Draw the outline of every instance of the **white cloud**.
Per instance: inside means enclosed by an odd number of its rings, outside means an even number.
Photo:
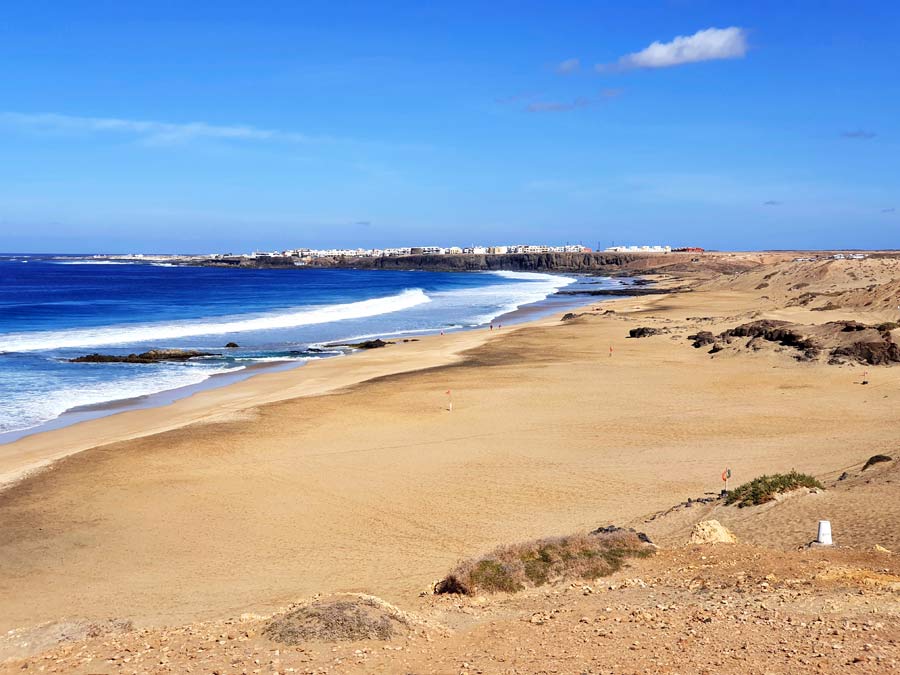
[[[31,129],[35,131],[77,133],[116,133],[134,136],[151,143],[176,143],[199,139],[211,139],[243,141],[297,143],[310,143],[334,140],[320,137],[314,137],[295,132],[260,128],[244,125],[216,125],[203,122],[177,123],[113,118],[83,117],[47,113],[29,114],[6,112],[0,114],[0,123]]]
[[[701,30],[690,36],[678,36],[668,43],[655,42],[641,51],[625,55],[614,64],[601,64],[596,67],[600,71],[621,69],[620,70],[643,68],[662,68],[703,61],[740,58],[746,54],[748,48],[745,29],[735,27],[723,28],[710,28]]]
[[[570,58],[559,63],[556,68],[556,72],[562,74],[570,74],[576,72],[580,67],[580,59],[576,58]]]

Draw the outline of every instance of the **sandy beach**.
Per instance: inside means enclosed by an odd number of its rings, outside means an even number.
[[[761,313],[757,278],[790,264],[776,261],[751,272],[714,279],[691,278],[694,291],[593,303],[565,322],[558,316],[501,330],[481,330],[431,337],[257,377],[157,408],[128,412],[21,439],[2,448],[2,474],[10,481],[0,495],[0,631],[62,619],[128,618],[138,627],[164,626],[270,611],[318,593],[365,592],[406,607],[456,563],[504,543],[585,530],[612,523],[639,526],[665,545],[682,544],[695,521],[711,513],[749,543],[790,552],[814,538],[817,519],[830,518],[842,546],[900,548],[900,506],[889,483],[864,484],[851,494],[832,491],[754,516],[715,504],[653,520],[652,516],[688,499],[719,493],[723,468],[729,467],[737,484],[766,473],[796,470],[833,480],[877,453],[895,454],[900,369],[798,361],[792,349],[729,347],[716,354],[692,347],[688,337],[700,328],[715,333],[759,316],[810,322],[853,317],[875,322],[892,313],[885,307],[843,307],[832,315],[791,304],[792,292],[767,287],[772,307]],[[895,262],[870,261],[865,269],[891,277]],[[658,334],[639,339],[627,337],[635,327],[654,327]],[[872,382],[860,387],[864,371]]]

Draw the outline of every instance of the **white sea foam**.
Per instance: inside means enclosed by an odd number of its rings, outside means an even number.
[[[483,324],[526,305],[541,301],[559,289],[575,282],[575,278],[543,273],[499,271],[488,273],[505,278],[522,282],[518,283],[489,286],[435,294],[435,301],[441,296],[454,303],[469,302],[473,305],[492,304],[497,308],[488,313],[483,313],[473,318],[473,324]]]
[[[98,328],[25,333],[0,335],[0,352],[18,352],[137,343],[151,341],[162,341],[180,338],[288,328],[370,317],[403,310],[431,301],[421,289],[407,289],[399,294],[357,302],[260,315],[227,317],[217,321],[191,321],[163,324],[142,324],[109,326]]]
[[[63,265],[124,265],[137,264],[132,262],[103,260],[80,260],[60,261],[48,261],[52,264]]]
[[[214,375],[222,373],[233,373],[243,370],[246,366],[228,367],[186,367],[180,365],[162,369],[155,368],[133,372],[130,377],[93,381],[88,387],[83,384],[77,387],[65,386],[48,391],[23,388],[17,392],[15,396],[0,403],[0,433],[25,430],[56,418],[66,411],[75,408],[131,399],[198,384]]]

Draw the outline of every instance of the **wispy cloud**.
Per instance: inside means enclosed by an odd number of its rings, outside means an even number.
[[[878,135],[874,132],[869,131],[865,130],[860,129],[853,131],[845,131],[841,133],[842,138],[857,140],[868,140],[876,137]]]
[[[526,92],[517,94],[495,98],[494,102],[501,105],[506,105],[526,102],[540,95],[536,92]]]
[[[885,208],[880,211],[883,213],[893,213],[897,212],[895,207],[891,207],[889,208]]]
[[[525,109],[528,112],[565,112],[587,107],[591,105],[592,101],[586,97],[581,97],[569,102],[547,101],[536,101],[527,105]]]
[[[579,70],[580,66],[580,59],[576,58],[570,58],[559,63],[556,67],[556,72],[560,74],[570,74]]]
[[[597,96],[591,97],[579,97],[571,101],[547,101],[541,100],[533,101],[526,105],[524,109],[528,112],[536,113],[549,112],[567,112],[585,108],[601,104],[622,95],[623,89],[602,89]]]
[[[304,144],[333,141],[338,139],[313,136],[297,132],[262,128],[246,125],[218,125],[202,122],[176,123],[157,121],[96,117],[82,117],[49,113],[31,114],[4,112],[0,114],[0,123],[36,131],[59,133],[115,134],[132,136],[151,143],[180,143],[201,139],[211,139],[237,141],[274,142]]]
[[[765,206],[779,206],[783,204],[783,202],[776,200],[768,200],[763,202],[764,207]]]
[[[737,27],[711,28],[701,30],[690,36],[678,36],[669,42],[654,42],[643,50],[625,55],[613,64],[599,64],[596,68],[599,72],[648,68],[663,68],[704,61],[741,58],[746,54],[748,47],[745,29]]]

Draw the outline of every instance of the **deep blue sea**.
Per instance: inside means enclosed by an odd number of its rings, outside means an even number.
[[[255,364],[290,361],[299,362],[341,354],[341,350],[325,347],[325,352],[308,352],[333,342],[461,329],[484,324],[524,306],[543,301],[560,288],[578,281],[572,277],[519,273],[450,273],[313,269],[261,270],[192,267],[9,255],[0,257],[0,435],[8,441],[12,432],[37,428],[70,409],[141,397],[200,383],[217,374],[238,372]],[[222,354],[181,363],[147,364],[68,363],[67,359],[92,352],[129,354],[155,348],[192,348]],[[222,347],[232,340],[241,348],[228,350]]]

